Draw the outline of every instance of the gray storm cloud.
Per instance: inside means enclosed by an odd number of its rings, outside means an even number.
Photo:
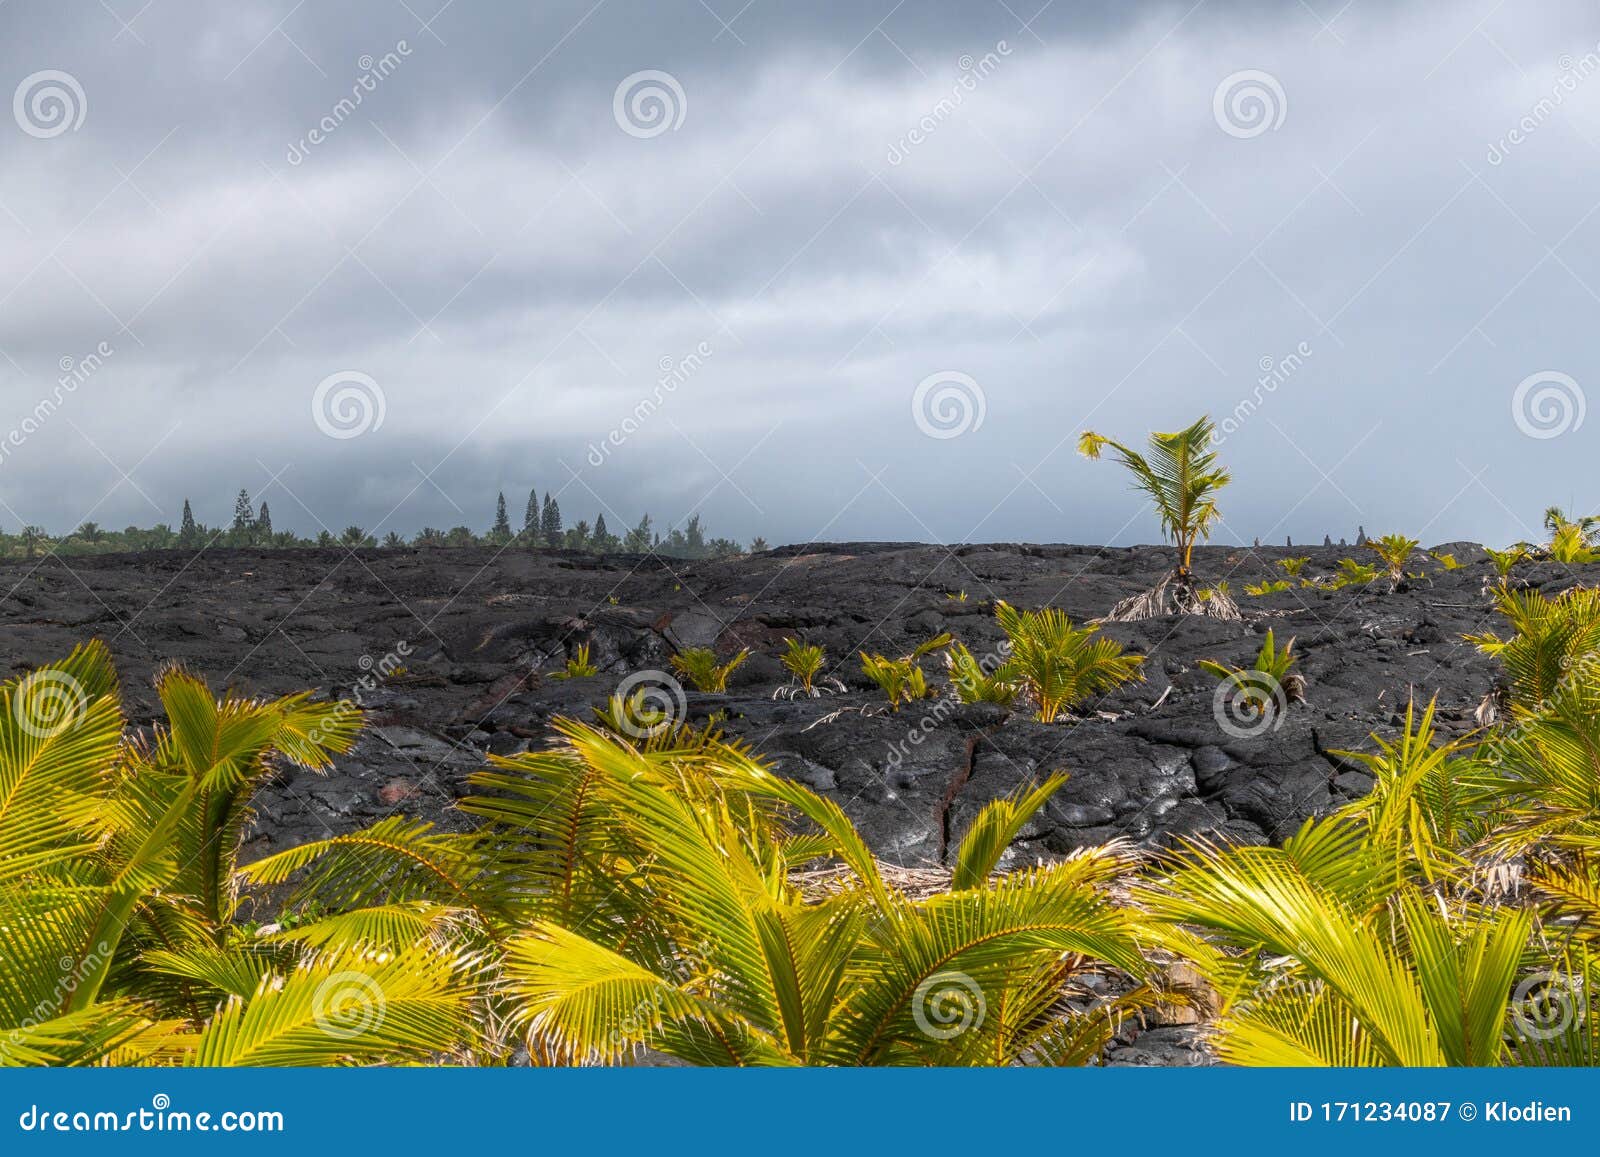
[[[1600,23],[1589,6],[1404,3],[1049,5],[723,3],[438,4],[69,6],[14,0],[0,7],[0,94],[15,96],[0,137],[0,523],[174,523],[186,495],[204,520],[223,521],[239,486],[267,494],[280,526],[394,529],[489,522],[495,491],[557,490],[568,519],[704,516],[713,531],[746,539],[1149,540],[1155,527],[1114,469],[1075,456],[1085,425],[1127,439],[1213,413],[1235,472],[1222,538],[1309,539],[1399,528],[1428,540],[1525,538],[1548,503],[1595,509],[1593,426],[1581,421],[1600,372],[1590,333],[1600,297]]]

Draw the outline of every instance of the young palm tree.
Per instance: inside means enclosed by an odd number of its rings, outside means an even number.
[[[264,701],[214,696],[193,676],[171,669],[157,683],[167,722],[149,739],[125,737],[114,672],[103,644],[80,647],[68,659],[0,685],[0,957],[0,1063],[55,1064],[119,1063],[312,1064],[416,1060],[472,1035],[467,1003],[469,964],[459,953],[413,933],[390,951],[335,927],[291,936],[250,936],[240,924],[236,858],[252,791],[285,761],[318,770],[353,741],[359,715],[340,704],[311,702],[305,694]]]
[[[1079,451],[1087,457],[1097,460],[1109,447],[1133,475],[1135,488],[1145,493],[1156,506],[1163,533],[1178,546],[1178,565],[1154,590],[1118,603],[1107,617],[1118,620],[1153,617],[1174,611],[1236,620],[1241,618],[1236,604],[1225,596],[1200,599],[1192,574],[1193,546],[1209,537],[1220,516],[1216,494],[1232,480],[1228,470],[1220,465],[1214,446],[1215,427],[1209,417],[1202,417],[1189,427],[1172,433],[1152,432],[1145,454],[1089,430],[1080,436]]]
[[[1140,914],[1113,902],[1107,889],[1130,866],[1118,849],[1087,853],[1047,867],[995,875],[1001,856],[1063,781],[1060,776],[988,805],[954,854],[948,892],[916,900],[893,886],[838,805],[773,774],[744,747],[686,727],[665,729],[638,745],[593,726],[563,721],[558,748],[501,758],[472,781],[483,794],[461,804],[487,824],[476,837],[441,836],[414,825],[307,845],[250,868],[264,882],[300,875],[302,894],[335,908],[385,897],[454,906],[487,930],[500,971],[494,990],[499,1013],[540,1063],[622,1064],[647,1048],[701,1065],[1082,1064],[1097,1057],[1126,1015],[1153,1001],[1141,945],[1155,937]],[[817,896],[801,887],[795,873],[825,859],[841,866],[844,884]],[[1095,997],[1083,982],[1090,974],[1132,976],[1119,997]]]
[[[1191,849],[1179,855],[1172,875],[1140,897],[1161,917],[1206,931],[1209,939],[1193,938],[1185,951],[1198,970],[1227,996],[1213,1038],[1223,1061],[1247,1065],[1416,1066],[1507,1064],[1548,1045],[1550,1038],[1520,1012],[1514,997],[1526,975],[1523,962],[1533,936],[1534,916],[1524,907],[1487,908],[1408,885],[1394,888],[1384,852],[1364,842],[1362,828],[1341,818],[1309,822],[1284,848]],[[1573,1051],[1592,1040],[1597,1028],[1580,1017],[1562,1028]],[[1561,957],[1550,971],[1577,984],[1572,957]]]
[[[1120,643],[1100,635],[1097,627],[1075,628],[1063,611],[1052,607],[1023,612],[1000,600],[995,606],[996,620],[1009,639],[1009,658],[995,673],[996,680],[1019,687],[1035,702],[1039,722],[1053,723],[1061,713],[1096,695],[1103,694],[1138,676],[1145,656],[1126,654]]]
[[[908,898],[889,883],[838,806],[770,773],[740,749],[715,743],[687,753],[639,752],[584,727],[563,728],[578,758],[565,770],[589,800],[592,846],[584,856],[559,848],[543,878],[558,897],[577,884],[586,899],[515,934],[507,953],[506,975],[514,1022],[535,1054],[571,1063],[619,1063],[646,1046],[698,1065],[1081,1064],[1099,1055],[1121,1016],[1151,999],[1146,989],[1075,1012],[1063,999],[1085,975],[1110,969],[1143,976],[1142,917],[1112,903],[1105,889],[1126,867],[1116,852],[1091,853],[1054,865],[991,878],[1000,854],[1061,781],[989,806],[957,852],[951,891],[925,899]],[[848,866],[848,887],[818,900],[801,892],[790,873],[824,856]],[[504,764],[547,777],[555,764],[517,756]],[[589,878],[607,843],[615,848],[616,864]],[[791,822],[808,819],[811,832],[795,835]],[[604,896],[599,916],[589,904],[596,890]]]

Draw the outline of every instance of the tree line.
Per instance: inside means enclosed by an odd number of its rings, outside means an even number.
[[[461,524],[447,529],[424,527],[409,539],[394,530],[380,538],[353,524],[337,534],[324,527],[311,537],[274,528],[269,503],[263,499],[258,507],[243,487],[236,497],[231,522],[212,526],[196,519],[189,499],[185,498],[179,527],[162,522],[148,528],[129,526],[118,532],[88,520],[68,534],[57,536],[36,525],[23,526],[17,534],[0,533],[0,556],[36,558],[48,553],[84,554],[163,549],[196,550],[212,546],[270,549],[286,549],[341,546],[360,549],[452,548],[482,546],[569,550],[593,553],[649,553],[688,559],[723,557],[745,553],[746,548],[732,538],[708,536],[698,513],[663,534],[653,526],[649,513],[619,535],[608,527],[603,514],[566,527],[556,496],[531,489],[518,527],[512,524],[504,491],[498,492],[492,524],[483,532]],[[758,536],[747,548],[752,552],[768,549],[766,541]]]

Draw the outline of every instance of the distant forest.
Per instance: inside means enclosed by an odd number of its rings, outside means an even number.
[[[0,532],[0,557],[38,558],[46,554],[79,555],[148,550],[196,550],[214,546],[276,549],[341,546],[358,549],[393,549],[489,546],[583,551],[593,553],[652,553],[679,558],[711,558],[745,554],[746,548],[731,538],[708,537],[698,513],[663,534],[654,529],[649,513],[619,536],[608,527],[603,514],[567,527],[555,496],[531,490],[519,524],[512,524],[504,492],[498,494],[492,524],[483,532],[461,524],[448,529],[425,527],[409,539],[392,530],[380,539],[354,524],[337,533],[325,528],[310,537],[274,528],[268,501],[255,505],[246,489],[238,491],[232,519],[227,525],[211,526],[195,519],[189,499],[184,500],[181,522],[177,529],[164,522],[148,528],[130,526],[116,532],[89,520],[60,537],[37,525],[23,526],[16,535]],[[758,536],[747,549],[752,552],[768,549],[766,541]]]

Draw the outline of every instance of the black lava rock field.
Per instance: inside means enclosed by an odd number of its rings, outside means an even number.
[[[172,661],[251,695],[307,689],[360,702],[370,726],[331,774],[289,773],[261,794],[245,859],[405,812],[457,829],[468,825],[452,805],[486,755],[544,746],[557,716],[587,718],[625,682],[659,684],[676,649],[752,650],[722,696],[686,691],[680,704],[692,722],[709,718],[768,757],[777,771],[839,801],[883,860],[906,866],[937,866],[984,802],[1060,768],[1071,778],[1011,850],[1013,864],[1123,837],[1154,845],[1196,833],[1254,842],[1279,841],[1304,820],[1366,791],[1372,781],[1339,751],[1371,747],[1370,733],[1391,730],[1408,702],[1437,696],[1442,729],[1465,733],[1496,678],[1495,664],[1462,638],[1498,625],[1486,587],[1494,574],[1480,547],[1445,543],[1456,570],[1424,558],[1425,577],[1337,589],[1299,586],[1260,598],[1243,594],[1246,585],[1284,576],[1277,559],[1310,555],[1304,576],[1328,575],[1359,549],[1200,549],[1194,567],[1202,584],[1225,580],[1244,611],[1242,623],[1189,615],[1104,625],[1105,632],[1145,656],[1144,677],[1056,722],[938,696],[889,712],[883,694],[862,675],[858,651],[899,655],[944,630],[985,656],[1002,640],[991,605],[1060,606],[1078,623],[1104,614],[1118,599],[1154,585],[1176,560],[1168,547],[870,544],[816,544],[715,561],[486,549],[153,552],[0,564],[1,674],[20,674],[94,636],[108,641],[117,661],[132,722],[145,725],[158,710],[151,677]],[[1217,706],[1218,678],[1196,667],[1201,658],[1248,667],[1268,630],[1294,639],[1307,696],[1264,725],[1242,726]],[[790,681],[777,658],[788,635],[825,646],[829,671],[845,688],[816,698],[773,696]],[[1578,581],[1569,567],[1524,566],[1521,580],[1554,592]],[[566,680],[551,678],[585,642],[599,675]],[[925,662],[937,695],[948,691],[937,655]]]

